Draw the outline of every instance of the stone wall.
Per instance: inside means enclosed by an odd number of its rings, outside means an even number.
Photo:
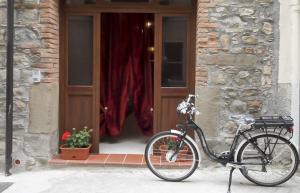
[[[277,95],[277,79],[279,36],[278,28],[279,16],[279,3],[275,0],[199,0],[198,5],[197,28],[197,53],[196,76],[196,93],[200,96],[197,103],[203,113],[196,118],[198,123],[203,126],[208,137],[213,144],[218,146],[216,151],[221,151],[225,146],[218,145],[220,141],[230,143],[237,127],[234,122],[231,122],[228,117],[233,114],[238,114],[249,113],[255,116],[273,114],[276,103],[275,99]],[[286,92],[284,89],[279,92]]]
[[[278,30],[279,12],[279,4],[277,0],[198,0],[197,15],[197,39],[196,92],[199,96],[197,103],[203,113],[195,119],[203,127],[212,145],[216,146],[217,151],[221,151],[226,146],[221,146],[219,142],[230,142],[236,127],[234,123],[228,120],[228,116],[232,114],[250,113],[256,115],[277,113],[274,110],[281,101],[275,100],[276,96],[286,96],[289,91],[284,87],[277,89],[278,48],[279,34]],[[57,150],[58,138],[58,83],[59,47],[58,29],[59,23],[58,0],[16,0],[15,15],[15,25],[14,100],[14,148],[13,158],[20,160],[24,167],[28,169],[44,163]],[[3,155],[3,146],[5,122],[5,86],[6,74],[5,70],[6,10],[6,0],[0,0],[0,155]],[[40,83],[34,83],[32,79],[32,72],[41,70],[42,78]],[[288,107],[283,111],[289,111]]]
[[[14,131],[13,150],[13,159],[21,161],[22,168],[30,169],[32,167],[43,163],[50,157],[53,152],[57,151],[57,143],[58,139],[57,135],[58,125],[58,89],[59,39],[59,31],[58,0],[15,0],[15,38],[14,73],[14,122],[13,127]],[[4,154],[5,111],[5,105],[6,59],[6,0],[0,0],[0,136],[1,145],[0,148],[0,155]],[[32,74],[36,71],[40,71],[42,76],[41,82],[33,83]]]

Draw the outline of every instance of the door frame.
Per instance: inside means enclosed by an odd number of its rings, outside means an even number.
[[[99,130],[100,119],[98,115],[100,114],[100,70],[101,65],[100,50],[101,40],[100,36],[101,30],[101,13],[110,12],[115,13],[119,12],[126,13],[153,13],[155,18],[155,23],[154,44],[156,52],[154,58],[154,121],[154,133],[159,132],[160,122],[161,124],[160,113],[160,94],[167,91],[162,91],[161,86],[161,44],[161,38],[160,29],[157,30],[157,26],[161,26],[161,24],[157,18],[166,15],[185,15],[190,18],[189,23],[191,31],[188,32],[188,39],[191,45],[188,48],[187,54],[189,63],[187,69],[187,88],[189,93],[194,93],[195,88],[195,68],[196,36],[196,10],[197,0],[193,1],[192,6],[184,6],[186,7],[158,5],[158,0],[153,0],[151,4],[149,3],[112,3],[104,2],[104,0],[97,0],[97,4],[87,5],[65,5],[64,1],[60,1],[60,12],[59,27],[60,33],[59,40],[60,44],[59,53],[60,51],[59,80],[60,85],[59,89],[59,136],[61,136],[66,125],[66,118],[67,90],[68,86],[67,79],[68,68],[67,45],[67,20],[69,15],[89,15],[94,17],[94,25],[93,36],[95,43],[93,53],[94,53],[93,74],[93,93],[94,97],[93,106],[93,122],[94,130],[92,138],[92,153],[99,153],[99,145],[100,141]],[[177,88],[176,90],[180,91],[181,88]]]
[[[165,97],[175,97],[182,96],[182,99],[186,97],[188,93],[195,93],[195,62],[196,40],[196,19],[195,14],[187,13],[173,13],[167,12],[165,13],[159,13],[155,14],[155,26],[159,26],[155,28],[155,50],[158,50],[155,53],[155,63],[156,67],[154,71],[155,81],[154,83],[155,97],[154,109],[156,109],[155,113],[154,131],[159,132],[163,130],[163,128],[160,128],[162,124],[163,116],[162,108],[160,108],[162,104],[162,99]],[[189,21],[187,27],[187,49],[186,54],[187,52],[186,75],[186,87],[161,87],[162,71],[162,52],[163,54],[162,47],[163,38],[162,27],[162,17],[175,17],[180,16],[187,17]],[[177,110],[174,107],[173,111]]]
[[[100,73],[96,73],[100,71],[100,56],[97,52],[97,50],[100,50],[100,39],[101,23],[99,23],[100,14],[85,12],[80,12],[74,13],[64,12],[63,17],[60,22],[62,29],[60,35],[60,84],[60,93],[59,100],[60,98],[59,107],[59,116],[60,114],[59,123],[60,128],[59,130],[60,134],[59,137],[63,133],[65,128],[68,121],[68,117],[66,115],[68,107],[68,96],[71,95],[87,96],[91,95],[93,98],[93,107],[98,107],[101,103],[96,99],[100,97],[100,89],[96,88],[100,87]],[[68,85],[68,17],[72,15],[73,16],[93,16],[93,41],[96,43],[93,43],[93,72],[92,85],[77,86],[71,85],[73,86]],[[99,152],[99,144],[95,142],[99,141],[99,130],[94,128],[92,138],[92,152]],[[93,128],[100,123],[99,116],[92,116],[92,122]],[[92,114],[100,114],[100,108],[93,108]],[[59,140],[60,144],[62,142]]]

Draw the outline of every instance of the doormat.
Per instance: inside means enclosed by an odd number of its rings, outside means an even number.
[[[0,182],[0,193],[1,193],[13,184],[12,182]]]

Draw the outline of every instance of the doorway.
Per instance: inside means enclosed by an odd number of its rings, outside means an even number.
[[[60,136],[66,130],[71,131],[73,127],[79,129],[87,126],[93,129],[92,140],[92,153],[103,153],[102,142],[121,142],[116,139],[128,135],[135,139],[140,139],[144,143],[144,136],[148,136],[158,132],[174,128],[178,120],[176,109],[177,104],[189,93],[194,93],[195,77],[196,1],[181,0],[177,1],[166,1],[154,0],[133,2],[127,1],[116,1],[96,0],[92,2],[70,0],[61,2],[60,50]],[[104,23],[110,20],[121,19],[133,22],[140,22],[140,26],[132,34],[138,31],[151,34],[148,40],[145,35],[123,35],[124,29],[131,25],[125,25],[118,29],[113,29],[122,24],[109,25]],[[131,56],[131,60],[143,60],[137,65],[128,65],[128,56]],[[109,68],[111,63],[123,63],[123,67]],[[110,72],[118,72],[120,75],[108,76]],[[139,46],[143,45],[143,49],[128,47],[134,45]],[[116,41],[108,44],[106,40]],[[148,43],[139,44],[147,39]],[[107,34],[111,38],[103,38]],[[151,65],[145,65],[146,60]],[[135,138],[132,133],[138,134]],[[118,114],[112,114],[111,110]],[[123,19],[131,17],[134,19]],[[112,52],[113,48],[118,50]],[[144,91],[135,92],[140,89]],[[136,89],[136,85],[141,86]],[[120,104],[115,104],[117,100]],[[142,66],[144,71],[140,70]],[[136,92],[136,96],[132,95]],[[119,62],[114,60],[124,61]]]
[[[101,48],[100,89],[100,153],[129,153],[142,154],[144,150],[146,138],[153,135],[153,111],[154,97],[153,93],[154,47],[154,14],[148,13],[101,13]]]

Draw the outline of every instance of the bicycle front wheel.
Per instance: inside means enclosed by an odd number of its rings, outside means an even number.
[[[159,133],[151,138],[145,149],[145,158],[148,168],[158,177],[165,180],[170,181],[180,181],[185,179],[192,175],[196,169],[198,165],[199,159],[198,153],[192,142],[185,138],[182,139],[181,149],[177,150],[177,145],[176,145],[181,138],[181,136],[168,131]]]
[[[245,170],[241,168],[241,172],[247,179],[256,184],[264,186],[275,186],[283,183],[290,179],[294,174],[298,168],[299,160],[298,154],[293,144],[288,140],[278,135],[266,134],[261,135],[257,136],[250,139],[252,143],[248,142],[244,143],[240,149],[238,153],[237,161],[247,164],[257,164],[255,165],[247,165]],[[255,145],[265,153],[266,157],[262,156],[258,151]],[[266,164],[262,163],[267,159],[270,161]]]

